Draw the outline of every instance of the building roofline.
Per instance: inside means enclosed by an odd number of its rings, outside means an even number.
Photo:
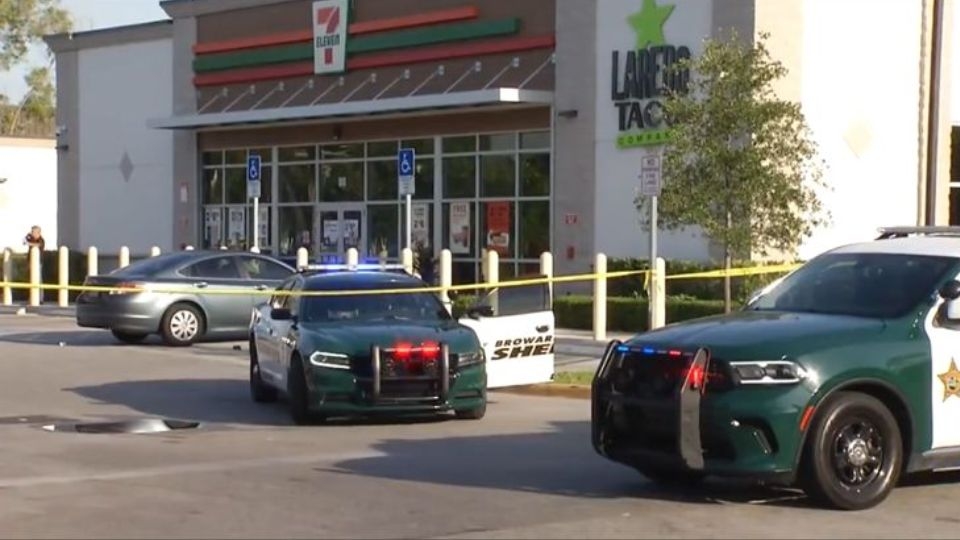
[[[171,18],[186,18],[220,12],[238,10],[291,2],[300,0],[164,0],[160,2],[160,6]]]
[[[87,31],[56,34],[45,36],[44,40],[51,49],[56,53],[123,44],[172,38],[173,30],[171,18],[150,22],[91,30]]]

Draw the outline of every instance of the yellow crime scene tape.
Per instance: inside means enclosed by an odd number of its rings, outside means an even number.
[[[228,289],[206,288],[202,289],[157,285],[138,287],[119,287],[87,285],[34,284],[27,282],[12,282],[0,281],[0,289],[32,289],[85,292],[100,292],[124,294],[145,293],[169,294],[214,295],[299,296],[346,296],[400,294],[431,292],[439,293],[517,287],[540,284],[567,283],[581,281],[591,281],[605,276],[608,280],[632,276],[644,275],[644,290],[649,286],[650,270],[632,270],[601,273],[576,274],[564,276],[542,277],[502,281],[495,283],[477,283],[448,286],[411,287],[388,289],[377,289],[305,291],[254,290],[232,288]],[[727,275],[734,277],[789,272],[800,266],[799,264],[789,264],[730,269],[729,273],[723,269],[700,272],[664,276],[665,280],[721,278]]]

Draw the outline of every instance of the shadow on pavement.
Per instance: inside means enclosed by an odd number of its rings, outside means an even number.
[[[239,341],[236,335],[222,336],[217,335],[206,338],[189,347],[172,347],[165,344],[159,335],[149,335],[140,343],[130,344],[124,343],[116,339],[109,331],[101,330],[81,330],[61,331],[51,330],[47,331],[0,334],[0,342],[35,345],[52,346],[58,346],[62,342],[65,346],[82,347],[102,347],[106,346],[121,347],[154,347],[180,351],[195,351],[220,353],[229,349],[206,347],[203,346],[220,346],[233,344],[242,344],[245,351],[245,342]]]
[[[516,491],[583,498],[646,499],[696,504],[761,504],[810,507],[802,493],[741,482],[710,479],[697,488],[666,487],[655,484],[630,468],[606,460],[595,454],[590,444],[589,421],[576,422],[552,422],[553,429],[547,432],[424,439],[389,439],[374,445],[373,449],[383,453],[382,457],[366,458],[341,462],[329,468],[315,468],[316,472],[359,475],[383,479]]]

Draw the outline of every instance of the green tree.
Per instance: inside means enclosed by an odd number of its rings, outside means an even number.
[[[765,44],[767,34],[761,34],[756,41],[747,44],[733,31],[727,38],[707,41],[701,56],[681,61],[671,69],[689,69],[690,81],[685,91],[670,93],[664,102],[664,113],[669,126],[670,139],[664,150],[663,167],[663,190],[657,204],[660,225],[669,230],[698,225],[710,239],[723,247],[725,269],[731,269],[733,258],[751,259],[754,255],[769,256],[772,250],[793,257],[801,241],[830,219],[818,197],[818,190],[823,189],[821,162],[799,104],[780,99],[772,86],[788,72],[780,62],[773,60]],[[729,271],[724,286],[726,312],[731,310],[731,285]],[[645,217],[648,199],[639,197],[636,204]]]
[[[8,71],[24,62],[33,46],[45,46],[42,40],[45,35],[66,32],[72,29],[73,24],[69,12],[59,7],[59,0],[0,0],[0,70]],[[25,77],[27,91],[20,103],[12,103],[8,96],[0,95],[0,135],[17,135],[36,131],[38,126],[51,125],[55,115],[55,93],[50,68],[52,61],[52,52],[47,50],[48,65],[32,68]]]

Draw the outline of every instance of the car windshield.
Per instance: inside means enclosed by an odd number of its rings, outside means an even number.
[[[318,296],[305,296],[302,301],[300,319],[305,322],[365,321],[413,320],[418,321],[437,321],[450,319],[450,316],[436,295],[428,292],[410,292],[404,293],[369,294]]]
[[[924,298],[936,293],[936,286],[956,264],[956,259],[948,257],[881,253],[830,253],[815,258],[750,303],[745,309],[833,314],[872,318],[895,318],[903,316],[917,307]]]

